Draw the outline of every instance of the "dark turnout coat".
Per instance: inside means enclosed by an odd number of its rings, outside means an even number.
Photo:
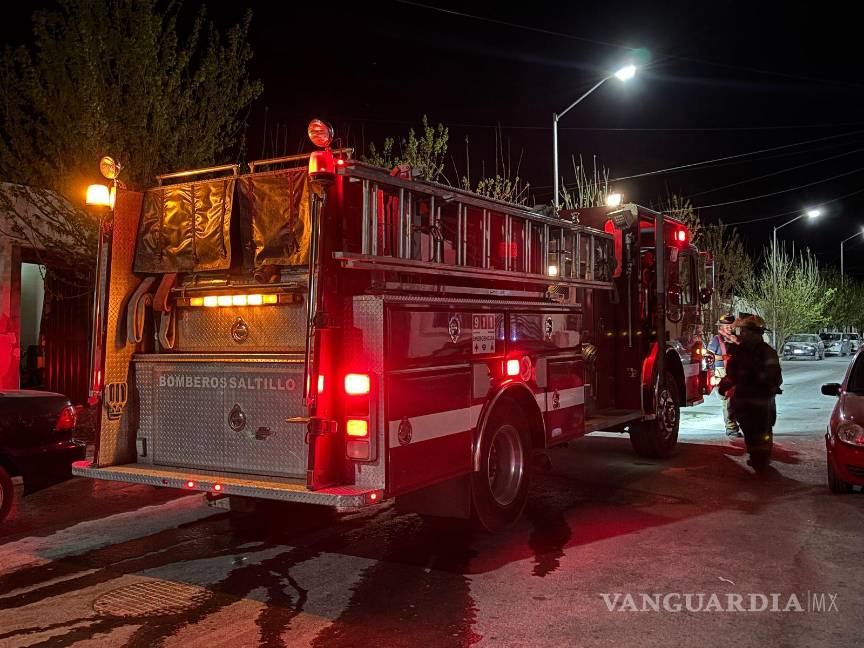
[[[781,393],[782,376],[779,359],[775,351],[760,338],[743,341],[730,350],[731,354],[726,366],[726,374],[719,387],[720,393],[730,397],[730,415],[738,422],[745,437],[747,445],[751,452],[758,448],[770,448],[772,427],[776,421],[775,395]]]

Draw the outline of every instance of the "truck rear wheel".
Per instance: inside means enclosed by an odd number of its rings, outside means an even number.
[[[486,531],[495,532],[510,526],[518,520],[526,504],[530,480],[530,470],[532,449],[527,419],[519,407],[509,399],[497,404],[486,425],[481,441],[479,471],[472,473],[472,516],[476,525]]]
[[[651,458],[665,458],[672,454],[676,446],[680,421],[680,407],[678,389],[674,377],[666,371],[663,382],[657,386],[656,392],[655,416],[654,420],[643,421],[630,427],[630,436],[632,447],[638,456]]]

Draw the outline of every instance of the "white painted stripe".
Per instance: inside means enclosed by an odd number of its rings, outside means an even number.
[[[535,399],[539,407],[541,412],[545,412],[547,409],[547,404],[546,395],[545,391],[534,395]]]
[[[440,412],[408,418],[411,428],[412,443],[436,439],[473,429],[477,426],[484,405],[475,405],[470,407]],[[555,411],[584,404],[584,386],[558,390],[559,406]],[[398,435],[399,428],[401,424],[401,420],[390,420],[388,427],[389,439],[391,448],[400,446]],[[552,407],[547,407],[547,393],[537,393],[535,399],[541,412],[549,411]],[[548,399],[551,404],[551,394]]]
[[[559,390],[559,409],[580,405],[584,405],[584,387],[580,386],[580,387]]]
[[[412,429],[412,443],[435,439],[470,430],[476,426],[482,409],[482,405],[476,405],[468,408],[462,408],[413,417],[408,419]],[[389,422],[389,431],[390,447],[396,447],[400,445],[398,434],[401,420],[394,420]]]

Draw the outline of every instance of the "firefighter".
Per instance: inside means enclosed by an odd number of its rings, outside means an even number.
[[[773,443],[773,426],[776,421],[775,396],[781,393],[782,376],[779,359],[775,351],[764,342],[765,322],[761,317],[754,315],[741,315],[733,324],[739,343],[731,349],[732,353],[725,366],[726,374],[719,386],[719,392],[730,399],[730,414],[738,423],[743,432],[750,458],[748,464],[758,471],[768,464]]]
[[[725,364],[730,355],[731,348],[737,344],[738,340],[731,329],[736,319],[732,314],[725,314],[717,322],[718,332],[710,341],[707,348],[714,357],[714,385],[718,384],[726,375],[726,368]],[[723,404],[723,416],[726,434],[730,439],[739,438],[743,436],[736,420],[729,415],[729,399],[717,393]]]

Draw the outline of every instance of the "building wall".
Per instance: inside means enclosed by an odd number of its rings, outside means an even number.
[[[45,250],[40,247],[41,236],[55,231],[52,218],[45,217],[51,213],[62,213],[74,208],[65,198],[53,192],[37,190],[24,186],[0,182],[0,389],[16,389],[20,387],[21,340],[21,272],[22,250],[30,257],[36,257]],[[79,322],[80,333],[70,334],[71,327],[62,330],[54,326],[55,338],[63,349],[73,345],[86,356],[86,332],[89,328],[89,319],[86,315],[87,298],[85,294],[82,309],[77,303],[64,305],[60,310],[69,311]],[[64,376],[77,376],[81,360],[65,351],[51,354],[63,364],[45,371],[65,389],[73,390],[72,383]],[[86,389],[86,378],[82,389]],[[37,258],[27,258],[31,262]]]
[[[6,237],[0,237],[0,389],[18,389],[20,382],[20,248]]]

